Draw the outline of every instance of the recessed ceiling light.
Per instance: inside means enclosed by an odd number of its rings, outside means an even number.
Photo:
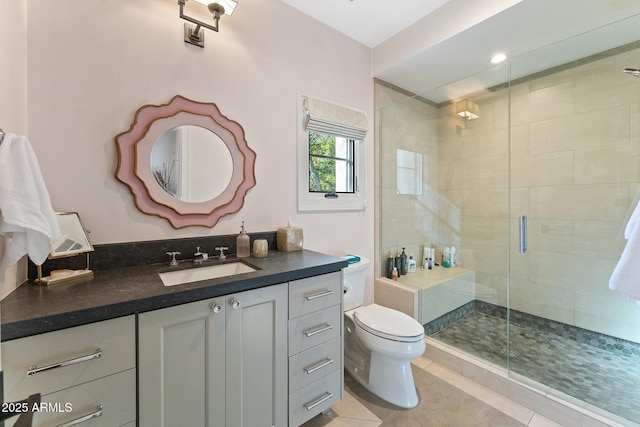
[[[507,57],[505,53],[500,53],[493,56],[490,61],[491,63],[496,64],[500,63],[506,60]]]

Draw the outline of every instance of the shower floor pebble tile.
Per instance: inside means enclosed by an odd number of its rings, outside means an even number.
[[[559,336],[551,332],[536,330],[528,325],[511,324],[510,330],[511,342],[507,349],[507,333],[505,319],[475,311],[432,336],[434,338],[491,362],[503,366],[507,367],[507,354],[511,355],[510,366],[511,370],[585,402],[630,420],[640,420],[640,374],[640,357],[634,354],[624,354],[596,347]]]

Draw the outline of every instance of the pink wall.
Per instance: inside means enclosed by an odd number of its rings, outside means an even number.
[[[373,83],[370,73],[370,50],[277,0],[242,0],[232,17],[224,16],[219,34],[207,30],[204,50],[183,42],[183,25],[176,0],[141,0],[121,2],[59,0],[55,2],[28,0],[27,56],[28,114],[28,136],[40,161],[55,210],[79,212],[94,244],[238,233],[242,219],[246,222],[248,232],[274,230],[291,218],[296,225],[304,228],[306,248],[339,254],[348,251],[373,259],[374,235],[373,188]],[[165,219],[142,214],[136,209],[128,188],[114,178],[117,159],[114,137],[128,128],[139,106],[168,102],[176,93],[195,100],[215,102],[223,114],[243,125],[249,146],[257,153],[256,186],[249,192],[242,210],[221,220],[213,229],[199,227],[174,230]],[[296,102],[298,93],[314,95],[366,111],[371,129],[366,144],[367,197],[372,201],[365,212],[298,214],[296,207]],[[207,19],[206,9],[190,1],[188,5],[202,19]]]

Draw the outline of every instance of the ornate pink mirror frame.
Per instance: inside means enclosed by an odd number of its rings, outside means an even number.
[[[203,103],[190,100],[181,96],[176,96],[166,105],[144,105],[136,112],[134,120],[129,130],[120,134],[115,137],[118,153],[118,163],[115,174],[116,178],[128,186],[133,194],[135,204],[140,211],[167,219],[173,227],[178,229],[190,226],[200,226],[213,227],[223,216],[237,212],[242,208],[247,191],[256,185],[255,168],[256,153],[248,147],[242,126],[222,115],[215,103]],[[151,151],[157,139],[166,132],[180,125],[192,125],[206,128],[218,136],[228,148],[233,162],[233,171],[230,181],[224,190],[211,200],[195,203],[179,200],[168,193],[158,184],[151,169]]]

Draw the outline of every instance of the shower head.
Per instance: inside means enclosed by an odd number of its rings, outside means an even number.
[[[624,73],[632,75],[636,77],[640,77],[640,69],[629,68],[625,68],[623,71]]]

